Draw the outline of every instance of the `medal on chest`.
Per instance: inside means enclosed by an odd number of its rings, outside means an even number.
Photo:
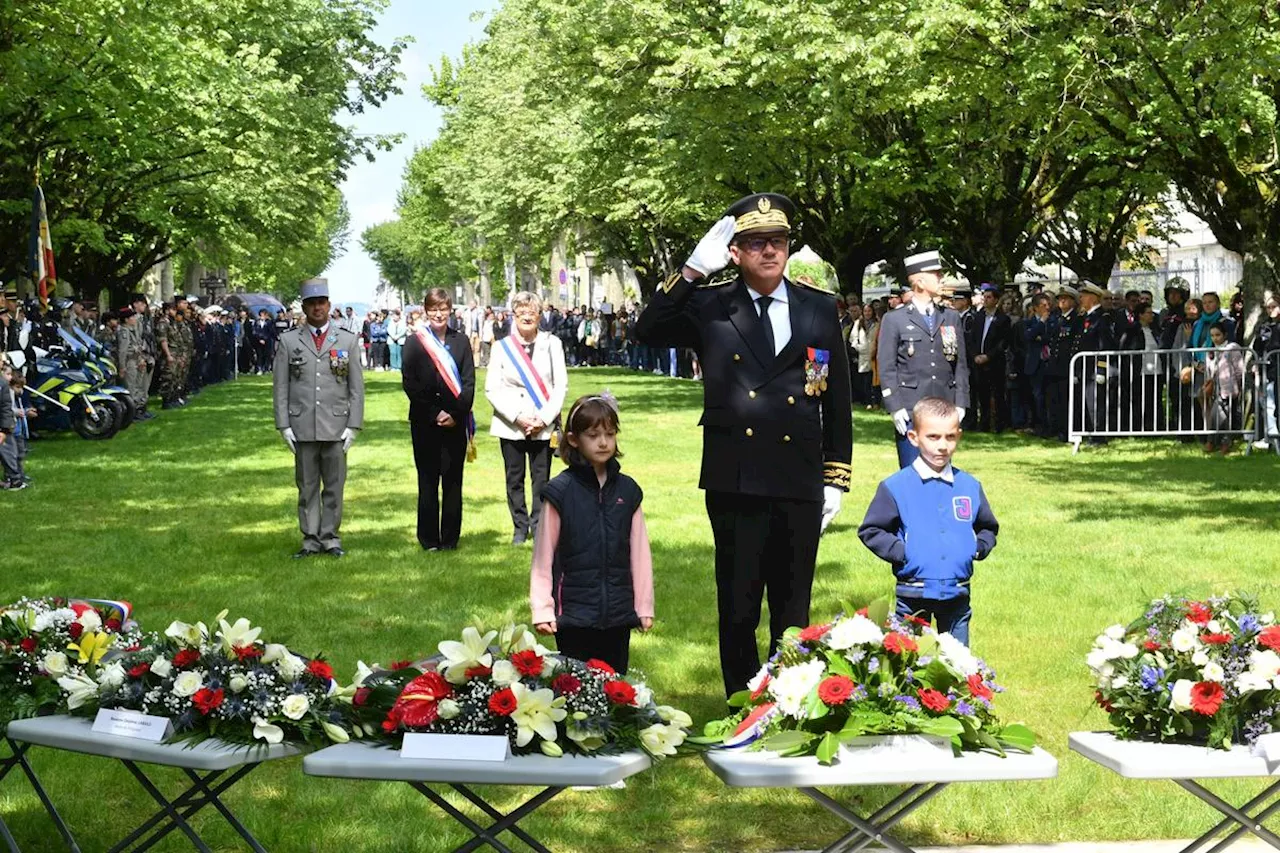
[[[940,328],[940,334],[944,358],[948,361],[955,361],[958,354],[958,340],[955,326],[951,325],[945,325]]]
[[[805,376],[805,394],[811,396],[815,396],[827,390],[827,380],[830,364],[830,351],[809,347],[806,351]]]
[[[347,376],[349,372],[349,354],[347,350],[331,349],[329,352],[329,356],[331,372],[336,376],[342,378]]]

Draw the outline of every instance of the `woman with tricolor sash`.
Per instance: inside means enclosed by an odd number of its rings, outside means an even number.
[[[553,435],[567,392],[567,377],[563,347],[556,335],[538,330],[541,301],[535,293],[519,292],[512,300],[514,319],[511,334],[494,343],[486,378],[485,393],[494,411],[490,433],[499,439],[506,473],[507,498],[514,530],[512,544],[520,544],[534,536],[541,508],[541,492],[549,477]],[[526,510],[525,491],[526,467],[532,480],[532,510]]]
[[[424,299],[425,323],[416,326],[408,336],[403,353],[402,386],[410,401],[409,416],[415,463],[418,474],[418,511],[417,536],[423,550],[456,550],[462,526],[462,489],[464,466],[475,430],[473,408],[475,388],[475,372],[470,342],[466,336],[447,327],[453,305],[447,291],[438,288],[428,291]]]

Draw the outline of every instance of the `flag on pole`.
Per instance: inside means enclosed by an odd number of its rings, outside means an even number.
[[[34,190],[29,249],[29,268],[32,279],[38,291],[41,307],[47,309],[49,292],[56,286],[56,275],[45,200],[41,186],[37,183]]]

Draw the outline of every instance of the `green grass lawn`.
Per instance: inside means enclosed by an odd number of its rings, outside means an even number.
[[[189,405],[99,444],[54,434],[31,446],[32,489],[0,495],[0,598],[65,593],[128,598],[144,626],[161,631],[172,620],[209,620],[223,607],[266,628],[265,640],[288,642],[303,653],[325,652],[348,679],[358,658],[369,662],[423,656],[473,619],[527,621],[529,546],[512,547],[497,440],[487,438],[488,405],[478,402],[480,459],[466,470],[464,531],[458,552],[422,553],[415,540],[416,484],[403,395],[396,374],[368,375],[366,426],[351,453],[343,530],[347,559],[289,560],[298,543],[291,457],[272,426],[269,381],[252,377],[209,389]],[[1061,764],[1057,781],[954,787],[904,822],[903,835],[914,844],[1194,837],[1216,816],[1166,782],[1127,782],[1067,752],[1067,732],[1105,727],[1105,717],[1093,707],[1084,655],[1103,626],[1135,616],[1148,599],[1167,591],[1253,590],[1280,607],[1280,526],[1275,507],[1280,466],[1274,456],[1204,458],[1194,445],[1123,442],[1072,457],[1068,448],[1013,436],[972,436],[963,440],[957,462],[980,478],[1003,526],[999,545],[974,578],[974,649],[993,664],[1009,689],[998,704],[1007,719],[1029,722]],[[655,561],[658,625],[633,641],[632,664],[646,672],[660,700],[688,709],[698,722],[724,713],[718,668],[711,536],[698,489],[700,384],[614,370],[571,370],[571,397],[609,387],[621,400],[625,469],[642,484]],[[631,781],[627,790],[565,793],[528,823],[556,851],[764,851],[822,847],[846,827],[798,792],[728,790],[695,758],[672,760]],[[260,769],[228,798],[235,810],[272,851],[447,851],[461,843],[463,833],[406,785],[310,779],[292,759]],[[861,546],[855,531],[876,484],[895,466],[888,417],[857,411],[852,492],[820,548],[813,604],[815,618],[892,591],[889,569]],[[33,762],[87,852],[105,850],[153,808],[124,768],[113,762],[35,748]],[[62,850],[30,787],[12,774],[0,787],[0,812],[26,852]],[[242,849],[237,836],[212,812],[202,812],[195,825],[217,849]],[[1212,787],[1236,798],[1255,786],[1223,782]],[[528,790],[496,792],[498,802],[513,806]],[[156,849],[190,849],[177,832]],[[161,772],[173,793],[178,774]],[[860,791],[871,802],[887,791]]]

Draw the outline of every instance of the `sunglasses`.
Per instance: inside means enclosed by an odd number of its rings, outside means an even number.
[[[739,245],[752,253],[761,253],[767,245],[768,246],[779,252],[784,251],[789,247],[789,237],[780,235],[772,237],[759,237],[745,238],[739,241]]]

